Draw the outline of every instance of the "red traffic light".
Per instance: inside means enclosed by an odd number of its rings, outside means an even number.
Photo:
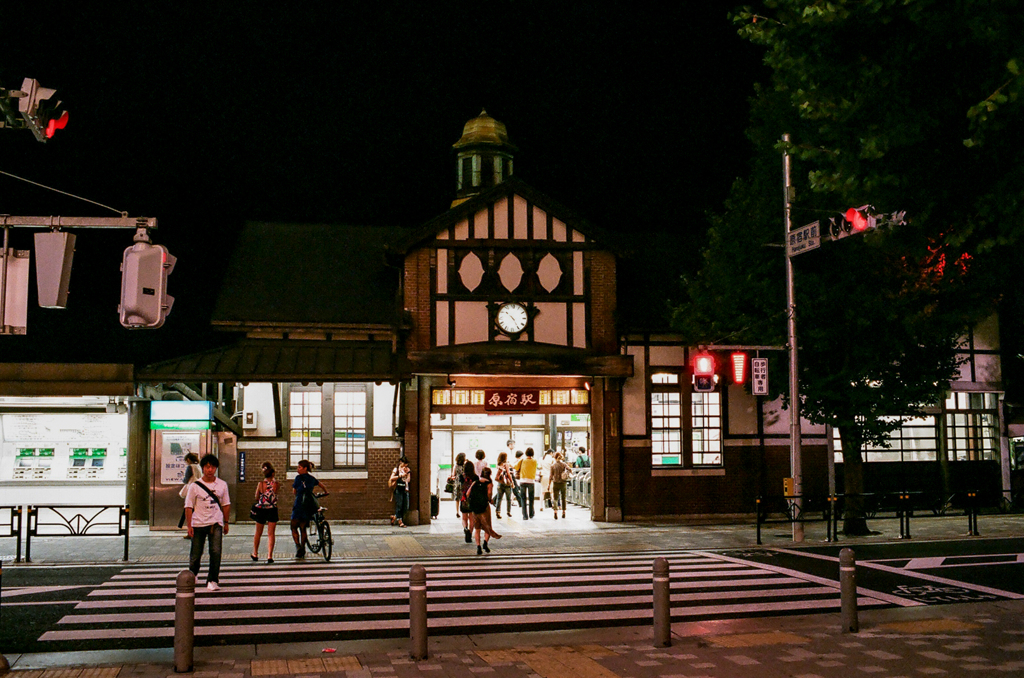
[[[66,127],[69,117],[68,111],[64,111],[56,118],[51,118],[47,123],[45,134],[47,138],[52,138],[57,129],[63,129]]]
[[[866,230],[870,227],[869,222],[870,217],[869,217],[864,209],[859,210],[856,208],[849,208],[845,214],[845,218],[851,225],[853,232],[861,232]]]
[[[710,353],[702,353],[695,356],[693,362],[693,372],[695,376],[707,376],[714,375],[715,371],[715,359]]]

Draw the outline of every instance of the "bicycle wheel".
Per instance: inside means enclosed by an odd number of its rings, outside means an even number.
[[[320,538],[321,528],[320,530],[321,519],[318,514],[313,516],[313,521],[316,525],[316,528],[313,534],[309,535],[308,544],[309,550],[314,553],[320,553],[322,546],[322,542]]]
[[[325,518],[318,523],[318,531],[321,550],[326,562],[330,562],[332,553],[333,541],[329,524]]]

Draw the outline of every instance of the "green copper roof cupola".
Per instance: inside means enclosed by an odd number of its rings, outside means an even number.
[[[491,117],[483,109],[480,114],[465,124],[462,136],[453,146],[457,156],[457,194],[452,207],[492,187],[512,175],[513,163],[513,153],[518,149],[509,142],[505,125]]]

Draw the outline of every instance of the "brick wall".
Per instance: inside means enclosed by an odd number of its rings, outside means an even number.
[[[388,521],[393,513],[393,505],[389,500],[387,482],[398,458],[398,448],[368,449],[368,477],[364,479],[334,479],[321,477],[315,469],[312,473],[329,492],[329,496],[321,500],[321,505],[327,508],[327,517],[333,521]],[[233,503],[237,503],[236,522],[251,521],[249,509],[254,500],[256,489],[262,477],[260,467],[264,461],[271,461],[277,471],[276,477],[280,485],[278,503],[281,524],[288,524],[294,499],[291,480],[286,472],[287,454],[285,449],[275,450],[247,450],[247,481],[237,485],[237,497],[232,497]]]
[[[761,469],[760,450],[755,446],[725,446],[723,456],[725,475],[707,476],[652,476],[651,448],[624,448],[625,492],[623,506],[625,518],[668,515],[753,514],[758,493],[762,490],[759,480]],[[767,496],[782,494],[782,478],[789,476],[790,454],[788,445],[768,445],[765,450],[764,492]],[[804,446],[803,453],[804,492],[808,494],[827,492],[827,472],[824,446]]]
[[[615,258],[611,253],[596,251],[590,253],[590,285],[591,337],[594,350],[603,353],[616,353],[618,349],[618,334],[616,326],[616,265]]]
[[[431,333],[431,318],[432,310],[430,300],[431,281],[430,270],[430,249],[422,248],[408,254],[405,260],[403,285],[404,309],[412,315],[413,330],[408,340],[407,346],[410,351],[428,350],[432,346]]]

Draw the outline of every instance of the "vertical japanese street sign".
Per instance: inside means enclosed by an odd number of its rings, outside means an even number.
[[[765,358],[753,358],[751,361],[751,382],[753,395],[758,396],[764,396],[768,395],[768,360]]]
[[[819,247],[821,242],[821,234],[818,220],[802,227],[790,231],[788,235],[787,248],[787,253],[789,257],[799,254]]]

